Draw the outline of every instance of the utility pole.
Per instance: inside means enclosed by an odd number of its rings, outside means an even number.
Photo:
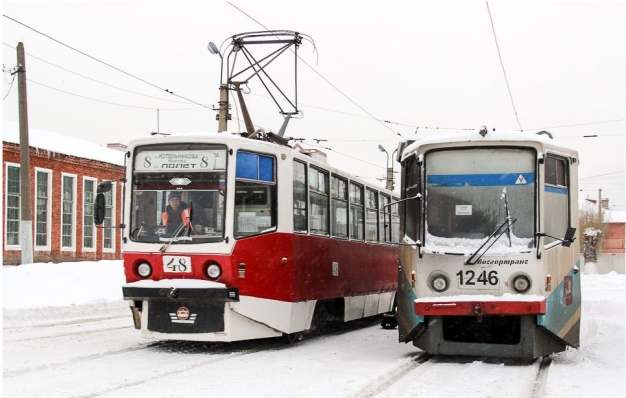
[[[27,112],[26,68],[25,67],[25,53],[23,43],[19,42],[17,47],[18,75],[19,128],[20,144],[20,195],[21,201],[20,205],[21,209],[20,230],[21,264],[28,264],[33,263],[33,249],[31,199],[30,168],[29,149],[29,136]]]
[[[598,213],[599,223],[603,224],[602,209],[602,199],[601,194],[602,190],[600,188],[598,191]]]

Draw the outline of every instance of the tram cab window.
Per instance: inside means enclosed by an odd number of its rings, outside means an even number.
[[[568,174],[569,172],[567,159],[553,154],[548,154],[546,158],[545,163],[544,215],[544,227],[546,234],[556,237],[564,237],[569,225],[569,211],[570,213],[569,201]],[[547,246],[557,241],[550,237],[546,236],[544,241]]]
[[[293,221],[294,225],[293,228],[294,232],[306,233],[308,229],[307,195],[306,166],[304,163],[298,161],[294,161],[293,168]]]
[[[311,167],[309,170],[309,187],[310,209],[309,229],[311,233],[322,235],[329,235],[329,186],[328,182],[329,176],[327,172]]]
[[[333,237],[348,238],[348,189],[347,180],[334,175],[331,175],[331,219],[332,227],[331,229]]]
[[[149,243],[194,244],[220,241],[223,236],[224,210],[224,199],[226,195],[226,177],[227,149],[223,144],[177,144],[148,145],[135,148],[132,167],[133,172],[132,185],[130,223],[130,239],[136,242]],[[178,205],[169,203],[173,196],[178,197]],[[181,224],[185,228],[176,228]]]
[[[418,234],[420,221],[421,207],[421,202],[416,199],[411,200],[407,200],[401,203],[401,210],[403,217],[403,224],[404,234],[414,241],[420,240]],[[413,156],[405,161],[403,168],[404,176],[404,198],[415,198],[420,191],[421,181],[421,168],[417,161],[417,157]]]
[[[490,254],[517,252],[528,252],[534,245],[536,152],[532,149],[522,148],[466,148],[428,151],[424,160],[426,184],[425,250],[452,253],[461,253],[479,248],[489,236],[501,226],[506,226],[505,232],[489,250]]]
[[[349,186],[349,193],[350,207],[349,220],[350,226],[349,231],[350,235],[350,239],[357,240],[364,240],[364,186],[351,182]]]
[[[237,155],[234,207],[234,237],[238,238],[276,231],[277,213],[275,158],[270,156],[240,151]]]

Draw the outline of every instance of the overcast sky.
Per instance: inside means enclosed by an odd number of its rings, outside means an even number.
[[[217,131],[214,110],[219,98],[220,58],[206,50],[210,40],[219,46],[233,34],[270,29],[294,30],[312,37],[316,47],[306,40],[299,48],[298,103],[305,117],[291,121],[286,135],[326,146],[330,162],[362,177],[383,178],[388,158],[376,148],[381,143],[391,155],[398,141],[481,127],[532,132],[548,130],[559,140],[577,149],[581,158],[580,181],[581,196],[597,199],[599,188],[615,210],[624,210],[625,57],[625,2],[366,2],[109,2],[46,2],[2,1],[3,70],[15,67],[17,42],[24,42],[26,53],[29,123],[33,127],[91,140],[98,143],[122,142],[152,132]],[[252,82],[246,99],[255,126],[278,132],[283,117],[259,84]],[[3,87],[3,119],[18,121],[17,82],[5,71]],[[278,63],[277,76],[289,76],[294,66],[290,55],[288,67]],[[236,108],[228,130],[237,132]]]

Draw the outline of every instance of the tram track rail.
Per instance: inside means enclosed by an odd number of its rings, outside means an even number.
[[[358,398],[372,397],[387,389],[403,377],[408,374],[414,371],[419,367],[430,361],[433,355],[422,352],[412,359],[403,363],[395,369],[387,374],[382,378],[378,379],[358,392],[355,396]]]

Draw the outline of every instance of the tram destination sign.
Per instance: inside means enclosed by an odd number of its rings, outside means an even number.
[[[135,170],[142,172],[156,172],[180,170],[193,171],[201,171],[224,170],[226,162],[226,150],[166,151],[143,151],[138,153],[135,159]]]

